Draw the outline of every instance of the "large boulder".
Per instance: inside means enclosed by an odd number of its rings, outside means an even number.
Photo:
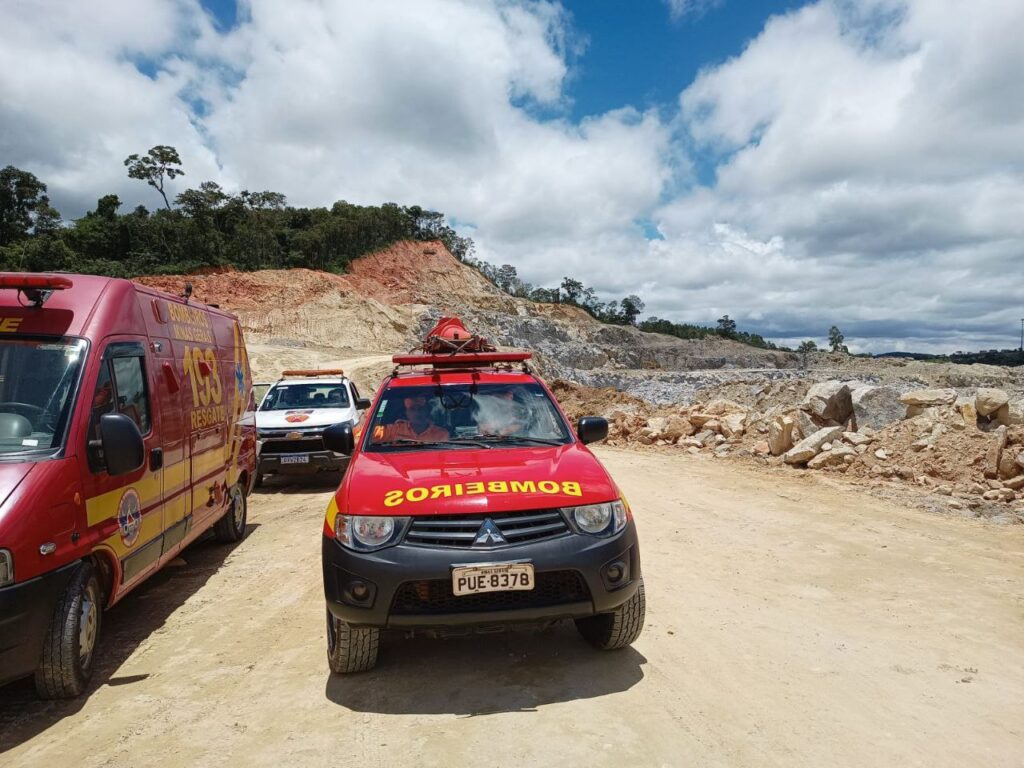
[[[847,463],[847,457],[851,457],[855,458],[857,455],[856,451],[843,443],[836,443],[831,450],[823,451],[807,462],[808,469],[817,469],[832,466],[838,466]]]
[[[805,438],[784,454],[783,459],[788,464],[804,464],[819,453],[824,444],[838,440],[843,432],[843,428],[838,426],[823,428]]]
[[[1008,435],[1006,426],[1000,426],[993,434],[992,438],[984,458],[983,471],[986,478],[994,479],[998,477],[999,473],[999,469],[1003,451],[1006,446]]]
[[[905,393],[900,397],[900,401],[907,406],[927,407],[949,405],[955,402],[957,396],[955,389],[923,389],[912,391]]]
[[[720,432],[728,438],[743,436],[742,435],[745,429],[746,413],[738,412],[740,413],[731,413],[722,417],[720,421]]]
[[[858,429],[863,430],[866,426],[875,429],[881,429],[890,424],[900,420],[905,416],[906,409],[900,398],[900,393],[895,388],[887,386],[864,386],[855,388],[851,393],[852,406]]]
[[[821,419],[838,423],[845,423],[853,413],[853,405],[849,386],[839,381],[833,380],[814,384],[808,391],[801,408]]]
[[[768,441],[770,452],[773,456],[781,455],[793,447],[794,442],[793,440],[794,420],[787,416],[778,416],[769,424]]]
[[[975,401],[976,409],[979,415],[987,417],[992,415],[1008,404],[1009,400],[1008,394],[1002,390],[990,388],[979,388],[976,394]]]
[[[1006,425],[1015,425],[1024,424],[1024,398],[1019,398],[1011,401],[1007,404],[1006,415],[1007,418]]]

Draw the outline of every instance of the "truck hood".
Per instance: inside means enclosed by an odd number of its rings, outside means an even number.
[[[256,416],[257,428],[262,430],[319,427],[324,427],[353,420],[353,410],[349,408],[319,408],[315,409],[299,409],[264,411],[257,411]]]
[[[5,510],[5,504],[9,496],[34,468],[36,464],[32,462],[21,462],[17,463],[0,463],[0,520],[2,520]]]
[[[494,513],[573,506],[609,501],[619,497],[619,491],[604,468],[592,453],[579,443],[564,446],[359,453],[354,457],[336,497],[339,510],[352,514],[436,515]]]

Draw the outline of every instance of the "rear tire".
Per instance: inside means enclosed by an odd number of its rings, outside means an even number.
[[[379,648],[380,629],[368,627],[354,627],[336,618],[328,610],[327,620],[328,662],[333,673],[340,674],[347,674],[368,671],[376,666]]]
[[[264,474],[257,472],[255,475],[253,488],[261,488],[263,485]]]
[[[244,538],[247,518],[247,502],[243,486],[239,483],[233,486],[229,492],[230,502],[227,510],[223,517],[215,523],[213,529],[216,540],[221,543],[235,543]]]
[[[103,594],[96,570],[91,563],[85,562],[72,576],[55,608],[44,643],[41,660],[33,678],[38,695],[44,699],[73,698],[83,693],[88,684],[94,667],[95,653],[99,638],[103,603]]]
[[[643,629],[645,616],[645,595],[643,579],[641,579],[637,590],[631,598],[613,612],[575,620],[576,628],[584,638],[598,649],[605,650],[621,649],[630,645],[638,638]]]

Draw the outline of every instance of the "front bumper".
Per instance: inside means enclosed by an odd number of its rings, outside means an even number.
[[[337,618],[352,625],[385,628],[432,628],[497,625],[586,617],[615,610],[636,593],[641,576],[640,556],[635,526],[631,519],[624,530],[609,539],[572,533],[544,541],[493,549],[427,547],[404,544],[369,553],[354,552],[341,546],[335,539],[325,536],[322,543],[324,587],[328,610]],[[534,565],[536,588],[530,592],[499,592],[481,596],[454,597],[450,590],[452,566],[495,563],[526,560]],[[605,569],[614,562],[626,565],[627,575],[616,584],[610,583]],[[365,584],[370,595],[361,601],[352,594],[355,581]]]
[[[339,470],[347,462],[349,457],[334,453],[330,451],[318,451],[314,452],[292,454],[286,453],[265,453],[261,452],[258,463],[258,473],[263,474],[303,474]],[[295,455],[308,456],[308,462],[302,463],[282,463],[280,459]]]
[[[75,562],[36,578],[0,589],[0,685],[33,673],[39,664],[42,648],[56,604],[73,573],[81,564]]]

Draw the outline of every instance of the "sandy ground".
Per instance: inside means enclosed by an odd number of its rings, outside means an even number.
[[[484,765],[689,766],[836,765],[1007,766],[1024,764],[1024,656],[1024,561],[1021,531],[903,509],[805,475],[770,479],[756,469],[684,456],[636,453],[606,448],[597,451],[637,510],[649,604],[645,631],[633,648],[611,654],[592,651],[571,627],[441,640],[388,637],[376,671],[347,678],[332,677],[327,669],[319,552],[321,518],[334,477],[313,486],[273,482],[251,498],[250,534],[234,549],[203,540],[106,616],[102,657],[93,687],[85,697],[70,703],[37,703],[25,682],[0,689],[0,766],[333,765]]]

